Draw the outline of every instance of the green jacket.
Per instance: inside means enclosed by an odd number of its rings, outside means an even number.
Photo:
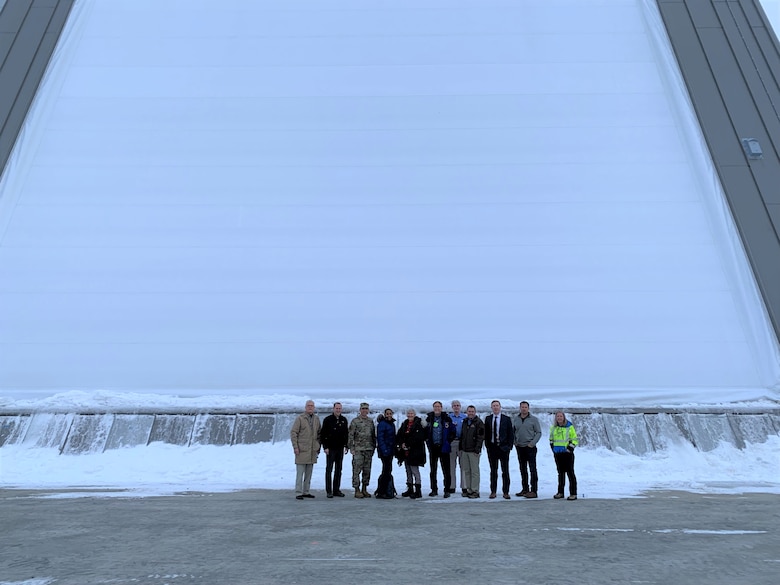
[[[563,427],[555,424],[550,428],[550,444],[554,453],[561,453],[566,452],[569,446],[576,447],[578,444],[577,432],[571,422],[566,420]]]

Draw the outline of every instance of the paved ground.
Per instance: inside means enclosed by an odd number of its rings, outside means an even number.
[[[193,494],[150,498],[98,497],[62,498],[55,492],[0,490],[0,583],[76,585],[111,584],[155,585],[344,584],[467,583],[579,585],[615,583],[731,585],[775,585],[780,582],[780,498],[776,495],[711,496],[674,492],[652,492],[646,498],[615,500],[581,499],[575,502],[551,500],[468,501],[461,498],[387,501],[325,498],[320,492],[314,500],[296,501],[289,492],[259,490],[222,494]]]

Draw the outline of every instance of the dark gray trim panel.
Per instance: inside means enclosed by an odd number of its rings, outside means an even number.
[[[656,0],[704,136],[707,143],[777,337],[780,339],[780,157],[780,45],[758,0]],[[749,159],[741,144],[744,138],[757,139],[764,154],[760,159]]]
[[[4,169],[63,28],[75,0],[7,0],[0,14],[0,176]]]

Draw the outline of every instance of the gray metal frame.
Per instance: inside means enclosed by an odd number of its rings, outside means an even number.
[[[7,0],[0,11],[0,164],[0,176],[5,168],[15,143],[72,7],[74,0]]]
[[[780,340],[780,157],[780,44],[758,0],[656,0],[706,141],[776,335]],[[761,158],[751,158],[743,145],[743,139],[756,139],[762,153]]]

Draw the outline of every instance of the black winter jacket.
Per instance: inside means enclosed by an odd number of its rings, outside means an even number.
[[[343,415],[337,418],[333,413],[323,420],[320,433],[320,442],[323,449],[343,449],[347,446],[348,436],[348,424],[347,419]]]
[[[422,421],[419,417],[415,417],[411,427],[407,420],[402,421],[396,435],[396,456],[399,462],[406,463],[415,466],[423,466],[427,463],[427,458],[425,446],[425,431],[422,425]]]
[[[464,452],[469,452],[480,453],[483,446],[485,435],[485,427],[483,422],[477,415],[472,419],[467,419],[463,421],[461,431],[460,450]]]

